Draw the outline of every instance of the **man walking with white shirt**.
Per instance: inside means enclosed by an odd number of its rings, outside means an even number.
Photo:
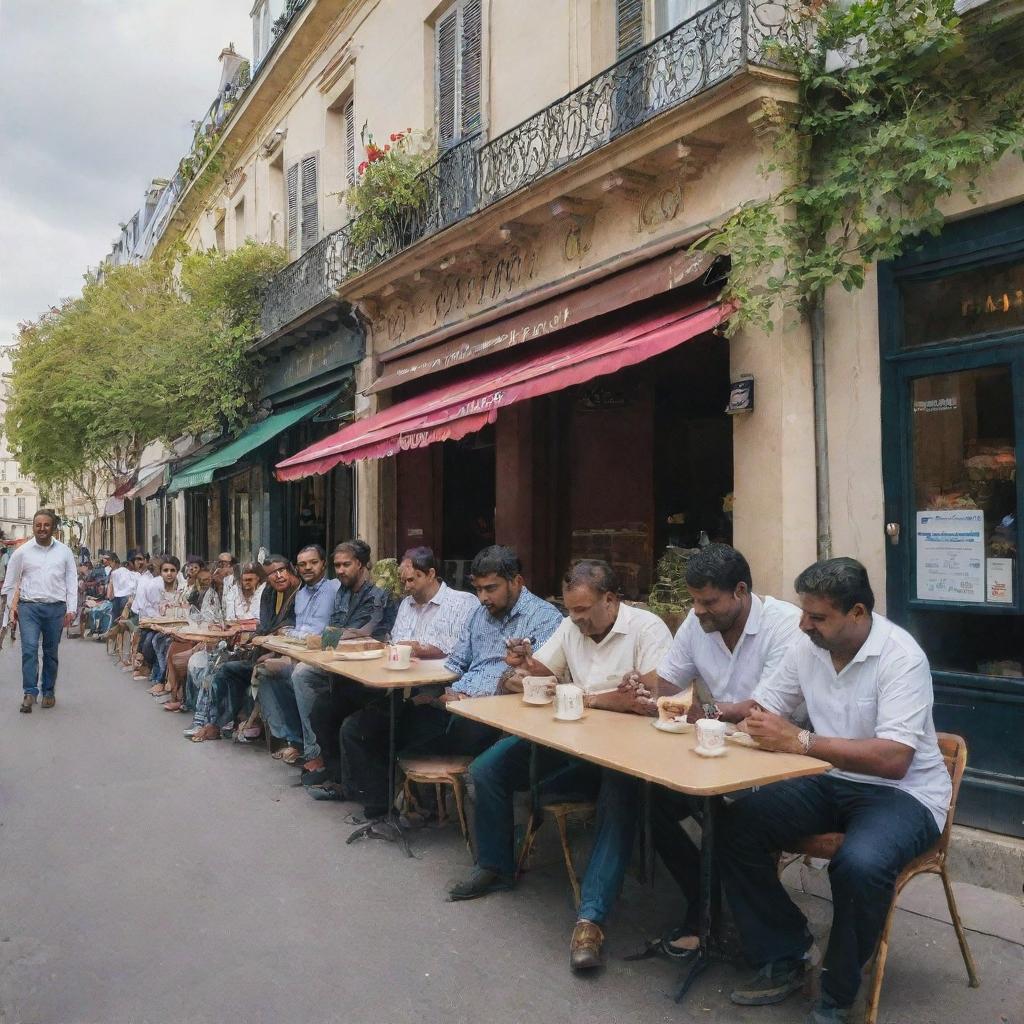
[[[48,509],[39,509],[33,519],[33,539],[20,546],[12,556],[3,587],[3,595],[13,595],[11,610],[12,623],[21,625],[23,688],[22,713],[30,713],[40,692],[39,667],[39,646],[41,640],[43,650],[41,707],[52,708],[55,703],[54,690],[58,672],[58,648],[62,631],[74,620],[78,603],[78,575],[74,555],[68,547],[52,537],[58,521],[56,513]]]

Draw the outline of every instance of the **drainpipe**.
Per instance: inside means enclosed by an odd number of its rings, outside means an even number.
[[[825,355],[824,298],[820,292],[813,300],[809,314],[812,348],[812,383],[816,472],[817,554],[818,560],[829,559],[832,551],[831,532],[826,394]]]

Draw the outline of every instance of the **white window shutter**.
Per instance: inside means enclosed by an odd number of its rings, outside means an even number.
[[[465,137],[479,131],[481,124],[482,35],[481,26],[481,0],[463,0],[461,33],[460,108],[461,135]]]
[[[350,187],[356,184],[356,157],[354,111],[354,99],[349,99],[343,109],[343,121],[345,158],[345,174],[347,183]]]
[[[286,177],[286,215],[287,219],[286,244],[289,254],[294,256],[298,254],[299,204],[299,163],[288,166]]]
[[[305,252],[317,242],[319,234],[318,197],[318,159],[315,154],[304,158],[301,163],[301,252]]]
[[[435,31],[436,47],[437,145],[441,150],[455,142],[459,122],[458,99],[458,5],[453,5],[437,22]]]
[[[616,0],[616,56],[620,58],[642,46],[644,42],[644,0]]]

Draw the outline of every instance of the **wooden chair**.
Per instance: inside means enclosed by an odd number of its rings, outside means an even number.
[[[536,815],[531,815],[517,862],[517,877],[522,871],[532,851],[537,836],[545,816],[549,816],[555,821],[559,834],[563,856],[574,898],[574,905],[578,910],[581,900],[581,893],[579,880],[572,856],[568,840],[568,819],[575,816],[585,823],[593,820],[596,814],[596,806],[595,802],[573,801],[565,801],[544,804]]]
[[[438,824],[444,824],[447,820],[447,805],[443,786],[450,786],[453,794],[460,828],[465,841],[472,854],[472,845],[465,813],[465,780],[472,757],[464,756],[424,755],[426,756],[400,758],[398,764],[404,775],[403,789],[406,807],[423,813],[411,787],[415,783],[434,786],[438,812]]]
[[[955,930],[971,988],[978,988],[980,983],[973,956],[969,948],[947,870],[947,854],[959,790],[967,760],[966,742],[957,735],[939,733],[937,738],[941,752],[952,782],[951,800],[943,832],[934,846],[907,865],[897,878],[892,901],[880,938],[872,971],[864,1024],[876,1024],[891,930],[899,895],[911,880],[922,874],[937,874],[941,877],[953,926]],[[805,859],[817,858],[830,860],[840,849],[844,837],[842,833],[827,833],[805,838],[782,853],[783,863],[788,855],[796,855]]]

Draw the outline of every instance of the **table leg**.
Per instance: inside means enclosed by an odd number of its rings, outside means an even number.
[[[644,780],[642,792],[643,859],[642,866],[643,876],[642,883],[653,886],[655,869],[655,853],[653,843],[652,812],[653,794],[653,783]]]
[[[389,691],[389,737],[387,791],[388,810],[384,817],[360,826],[348,836],[345,844],[350,844],[357,839],[365,837],[378,838],[387,841],[400,843],[408,857],[412,857],[412,852],[405,834],[399,822],[395,806],[395,794],[397,763],[396,738],[398,697],[398,690],[392,687]]]
[[[700,901],[699,948],[696,956],[689,965],[675,998],[677,1003],[682,1000],[693,983],[712,961],[711,947],[720,899],[717,889],[714,857],[716,818],[722,803],[722,797],[703,797],[703,811],[699,897]]]

